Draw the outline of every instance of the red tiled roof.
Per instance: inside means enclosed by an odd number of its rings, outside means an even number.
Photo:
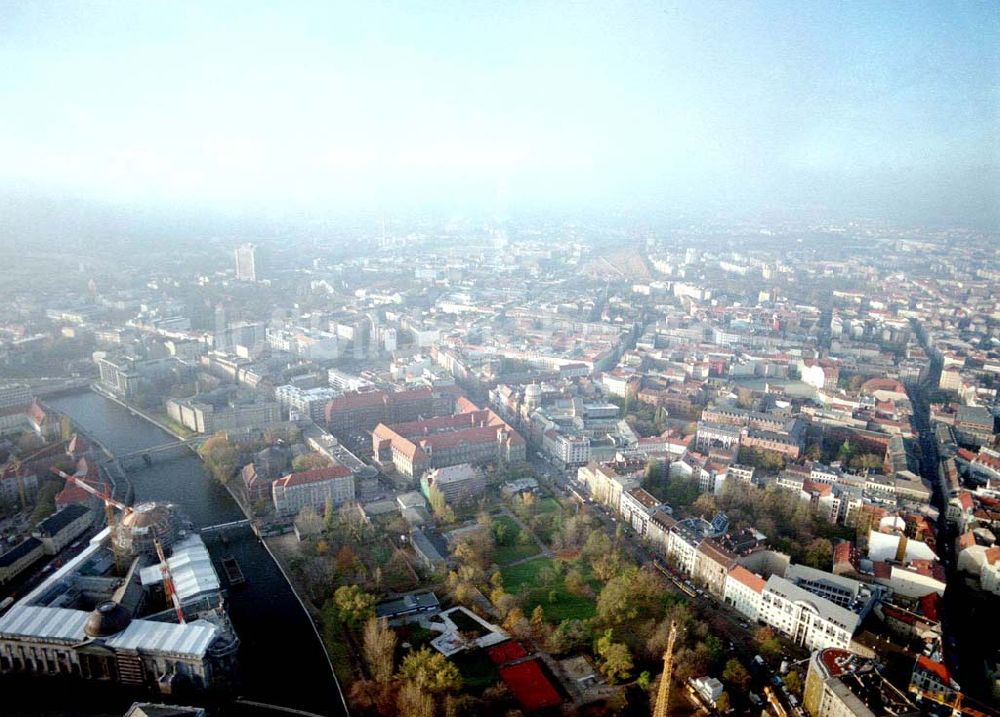
[[[728,570],[735,563],[735,555],[718,544],[714,540],[706,539],[698,546],[697,551],[721,566]]]
[[[275,481],[275,484],[285,487],[325,481],[347,476],[351,474],[350,470],[344,466],[339,465],[329,467],[321,468],[295,473],[289,474]]]
[[[729,576],[758,593],[762,593],[767,582],[761,577],[753,573],[741,565],[736,565],[729,571]]]
[[[58,509],[74,503],[86,504],[96,499],[94,496],[75,483],[67,482],[65,486],[55,497],[55,504]],[[103,491],[106,487],[105,483],[101,480],[96,468],[82,457],[77,463],[77,469],[74,476],[77,480],[81,480],[99,491]]]
[[[327,412],[352,410],[360,408],[370,407],[386,403],[386,394],[382,391],[371,391],[367,392],[350,392],[334,398],[329,401],[326,408]]]
[[[844,540],[834,546],[833,555],[833,564],[835,565],[839,563],[851,563],[851,553],[853,545],[850,541]]]
[[[821,496],[827,496],[832,494],[832,485],[813,481],[807,478],[803,482],[802,491],[806,493],[815,493]]]
[[[896,379],[886,378],[874,378],[865,382],[861,387],[861,392],[870,391],[888,391],[900,393],[905,393],[905,388],[903,384]]]
[[[412,460],[422,455],[424,448],[439,449],[447,449],[463,443],[480,443],[496,441],[500,431],[506,431],[509,443],[513,445],[523,444],[524,440],[519,434],[491,410],[485,409],[467,413],[396,424],[389,426],[382,424],[378,425],[373,434],[374,440],[391,441],[395,448]]]
[[[36,398],[32,403],[28,411],[29,418],[37,425],[41,425],[47,419],[48,415],[38,400]]]
[[[970,462],[976,459],[977,455],[969,449],[963,448],[959,448],[957,452],[958,456],[963,459]]]
[[[958,537],[959,550],[974,546],[975,544],[975,537],[972,531],[970,529]]]
[[[468,413],[481,410],[476,404],[463,395],[458,398],[456,402],[456,413]]]
[[[75,456],[76,455],[88,452],[90,448],[86,440],[78,434],[74,433],[67,448],[68,453]]]
[[[994,457],[982,452],[974,456],[974,462],[987,466],[992,469],[996,470],[1000,470],[1000,459]],[[966,449],[960,449],[960,451]]]

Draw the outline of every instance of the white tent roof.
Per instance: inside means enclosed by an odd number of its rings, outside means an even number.
[[[220,582],[207,549],[199,536],[192,534],[174,545],[172,554],[167,560],[178,596],[182,601],[199,595],[206,592],[212,592],[220,590]],[[162,574],[159,564],[143,568],[140,572],[140,581],[145,586],[162,582]]]

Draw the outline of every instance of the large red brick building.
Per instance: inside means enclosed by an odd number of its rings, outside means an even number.
[[[473,409],[454,415],[388,425],[378,424],[372,435],[373,456],[383,465],[392,464],[398,472],[408,476],[418,476],[426,470],[465,463],[480,464],[491,462],[515,463],[525,461],[526,445],[524,439],[510,426],[491,410],[480,410],[463,401],[463,407]]]
[[[453,413],[462,394],[460,389],[454,386],[433,388],[419,388],[396,392],[387,392],[382,390],[346,393],[329,401],[325,409],[325,416],[328,429],[335,434],[343,434],[369,431],[381,423],[390,424],[417,420],[422,417],[444,416]]]

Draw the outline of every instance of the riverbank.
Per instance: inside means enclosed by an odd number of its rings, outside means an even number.
[[[330,645],[321,633],[318,626],[322,618],[320,612],[312,607],[300,596],[290,575],[291,566],[284,561],[283,556],[288,552],[287,545],[288,540],[296,540],[292,533],[270,537],[261,539],[262,544],[276,564],[305,613],[309,615],[313,630],[318,641],[322,644],[330,670],[334,675],[339,695],[345,714],[348,713],[348,706],[341,685],[341,680],[347,680],[352,677],[353,663],[349,654],[344,650],[337,649],[336,645]],[[335,654],[331,654],[332,650],[336,650]]]
[[[330,641],[325,634],[325,629],[320,633],[320,627],[324,622],[322,612],[308,601],[302,600],[293,578],[291,564],[294,559],[299,556],[298,540],[293,532],[263,538],[264,543],[303,605],[303,609],[311,615],[318,639],[322,642],[333,672],[337,677],[338,685],[351,683],[355,678],[355,658],[344,641]]]
[[[241,694],[249,700],[327,715],[347,714],[339,685],[316,626],[270,550],[249,528],[227,530],[225,542],[216,536],[205,541],[219,574],[223,557],[234,556],[245,574],[246,584],[230,590],[227,599],[233,623],[240,638]],[[244,513],[229,489],[210,477],[194,452],[182,456],[154,461],[150,466],[140,466],[130,473],[137,499],[177,503],[197,529],[243,519]],[[99,393],[90,391],[52,401],[51,406],[69,417],[114,454],[122,455],[139,452],[168,442],[173,435],[151,420],[136,421],[137,412]],[[96,714],[89,706],[76,714]]]
[[[97,383],[90,384],[90,390],[102,397],[115,403],[124,408],[134,415],[144,419],[161,430],[180,440],[184,440],[193,436],[193,432],[189,432],[185,435],[179,432],[173,427],[123,400],[112,393],[103,388]]]

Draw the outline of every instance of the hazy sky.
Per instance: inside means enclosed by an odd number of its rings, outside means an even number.
[[[489,205],[723,208],[826,207],[834,211],[996,219],[1000,195],[1000,4],[993,2],[706,2],[676,3],[406,2],[69,2],[3,0],[0,14],[0,191],[93,197],[120,203],[303,210],[469,202]]]

